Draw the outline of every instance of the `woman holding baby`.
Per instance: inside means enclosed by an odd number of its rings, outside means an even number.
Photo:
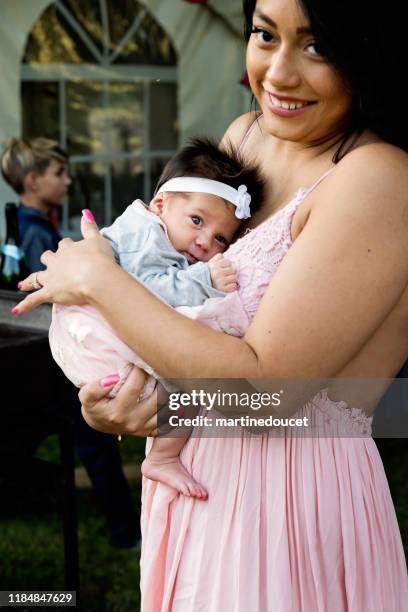
[[[267,180],[268,200],[250,220],[250,229],[225,254],[237,273],[240,295],[251,323],[243,339],[218,332],[185,317],[160,301],[117,266],[93,222],[83,222],[84,242],[62,241],[57,253],[42,255],[47,268],[37,276],[42,288],[19,304],[18,312],[24,312],[45,301],[67,304],[91,304],[103,315],[119,336],[164,378],[323,379],[385,379],[394,377],[407,358],[408,302],[408,227],[406,138],[401,127],[402,77],[395,65],[399,57],[399,16],[376,1],[354,0],[245,0],[248,77],[260,111],[239,117],[228,129],[221,146],[231,142],[249,162],[259,164]],[[220,439],[191,436],[181,452],[181,462],[208,493],[207,500],[185,497],[164,484],[145,480],[143,494],[142,607],[143,611],[304,611],[403,612],[408,595],[406,569],[398,526],[383,467],[374,441],[368,435],[372,413],[382,392],[375,386],[362,397],[339,397],[325,390],[301,402],[285,403],[285,416],[296,414],[324,424],[324,436],[254,435],[244,430],[237,438]],[[145,379],[135,368],[115,399],[110,399],[98,380],[83,387],[80,394],[87,422],[105,431],[149,436],[156,428],[155,397],[136,403]],[[346,424],[347,435],[337,436],[339,420]],[[29,276],[23,287],[30,291],[34,279]]]

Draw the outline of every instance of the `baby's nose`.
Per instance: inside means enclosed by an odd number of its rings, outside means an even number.
[[[204,250],[209,250],[212,241],[211,236],[209,236],[204,232],[200,232],[200,234],[197,238],[196,242],[199,247]]]

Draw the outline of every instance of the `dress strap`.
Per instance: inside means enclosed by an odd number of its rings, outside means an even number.
[[[244,135],[238,148],[238,153],[242,153],[242,151],[249,137],[262,114],[263,113],[258,113],[255,118],[248,127]]]
[[[313,183],[312,186],[308,189],[308,193],[312,192],[329,174],[333,171],[336,166],[334,165],[330,168]]]

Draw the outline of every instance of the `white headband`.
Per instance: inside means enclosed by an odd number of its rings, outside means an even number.
[[[166,192],[180,192],[205,193],[221,197],[231,203],[236,207],[235,216],[239,219],[247,219],[251,217],[250,210],[251,195],[247,191],[246,185],[241,185],[236,189],[224,183],[205,178],[191,177],[177,177],[166,182],[159,188],[159,193]]]

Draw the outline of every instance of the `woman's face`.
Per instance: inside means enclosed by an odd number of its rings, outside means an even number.
[[[347,118],[351,108],[351,94],[346,88],[343,81],[319,51],[307,19],[303,14],[296,0],[257,0],[253,18],[253,26],[247,49],[247,66],[249,79],[252,90],[263,112],[265,124],[269,133],[281,139],[308,144],[338,136],[344,131]]]

